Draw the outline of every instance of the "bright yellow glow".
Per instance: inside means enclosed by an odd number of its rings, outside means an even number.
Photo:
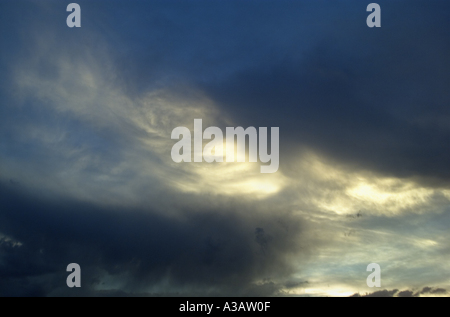
[[[415,207],[425,203],[435,191],[431,189],[421,188],[409,182],[403,182],[399,180],[391,179],[373,179],[371,185],[367,180],[363,179],[358,181],[356,185],[346,191],[348,196],[356,198],[366,204],[371,204],[378,208],[389,208],[390,211],[397,212],[406,209]]]
[[[351,288],[344,286],[340,287],[342,286],[337,287],[336,285],[333,285],[333,287],[319,288],[309,288],[302,290],[296,290],[295,294],[300,295],[326,296],[337,297],[347,297],[354,294],[355,292],[356,291],[349,289]]]
[[[245,195],[249,198],[253,198],[260,199],[277,193],[286,185],[287,179],[279,172],[271,174],[260,174],[260,163],[246,163],[231,162],[229,163],[224,162],[220,163],[185,163],[196,176],[192,178],[185,178],[178,180],[175,185],[178,189],[186,192],[201,193],[211,193],[221,195]]]
[[[303,200],[326,211],[342,215],[349,214],[355,214],[363,209],[365,213],[392,215],[404,212],[422,213],[447,204],[450,194],[449,190],[423,187],[411,180],[380,176],[369,172],[348,170],[343,167],[332,164],[312,152],[304,154],[298,165],[300,173],[299,179],[303,179],[305,183],[298,183],[299,191],[308,193]],[[440,196],[439,200],[434,199],[436,195]]]
[[[173,185],[178,189],[184,192],[190,192],[199,194],[203,193],[232,196],[245,196],[250,199],[261,199],[276,194],[287,184],[288,180],[280,171],[265,174],[260,172],[261,165],[269,163],[249,162],[248,153],[240,153],[235,145],[235,162],[226,162],[226,137],[224,134],[223,139],[222,148],[215,149],[218,155],[222,155],[222,162],[206,163],[208,162],[197,163],[193,162],[187,163],[174,164],[173,167],[179,169],[188,170],[192,177],[186,177],[179,179],[173,181]],[[239,157],[246,162],[237,162]],[[210,140],[205,140],[204,145]]]
[[[433,247],[438,245],[438,242],[432,240],[426,239],[416,239],[414,242],[414,243],[416,246],[428,249],[429,247]]]

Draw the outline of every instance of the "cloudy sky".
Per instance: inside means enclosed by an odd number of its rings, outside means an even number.
[[[77,1],[81,8],[81,28],[69,28],[66,24],[68,1],[0,1],[0,296],[363,296],[448,296],[450,287],[450,2],[435,0],[381,1],[381,29],[366,26],[368,1],[205,0],[173,1]],[[280,165],[277,173],[260,174],[260,163],[174,163],[171,157],[171,130],[182,125],[192,130],[195,118],[202,118],[204,127],[279,127]],[[80,264],[82,288],[67,288],[68,263]],[[381,288],[369,288],[366,283],[370,262],[381,266]]]

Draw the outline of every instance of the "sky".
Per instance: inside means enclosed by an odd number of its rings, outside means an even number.
[[[437,0],[377,1],[381,8],[381,27],[366,26],[368,1],[244,0],[95,1],[78,0],[81,10],[81,27],[67,27],[67,1],[0,1],[0,296],[378,296],[399,297],[448,296],[450,291],[450,51],[450,2]],[[193,131],[194,119],[201,119],[205,127],[279,127],[279,169],[274,173],[260,173],[260,162],[174,162],[171,157],[173,128],[186,127]],[[68,288],[66,265],[77,262],[81,268],[81,288]],[[381,269],[381,287],[367,286],[368,264],[377,262]]]

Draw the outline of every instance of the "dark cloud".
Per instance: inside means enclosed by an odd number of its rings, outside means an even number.
[[[302,146],[307,146],[339,160],[358,167],[401,177],[421,176],[449,180],[450,174],[447,163],[450,158],[449,148],[443,145],[450,142],[450,132],[447,128],[448,104],[450,97],[447,88],[450,84],[450,64],[446,57],[450,51],[448,39],[450,27],[448,16],[450,6],[444,4],[423,8],[422,2],[411,2],[404,14],[391,21],[385,18],[387,24],[375,31],[357,24],[351,17],[346,23],[355,30],[351,35],[342,31],[333,38],[326,37],[331,34],[325,31],[318,36],[318,41],[311,43],[310,49],[296,55],[290,52],[282,59],[266,60],[260,64],[241,69],[223,80],[204,84],[204,89],[227,111],[231,112],[242,126],[280,126],[281,150],[284,162],[288,161],[290,153]],[[384,12],[403,10],[394,3],[384,3],[383,8]],[[332,25],[323,20],[332,29]]]
[[[414,295],[413,291],[406,290],[398,292],[397,296],[400,297],[413,297],[413,293]]]
[[[297,220],[291,218],[288,231],[277,224],[275,216],[262,216],[244,206],[239,210],[184,210],[181,218],[165,217],[148,210],[138,210],[119,208],[107,208],[74,201],[48,201],[19,192],[9,185],[0,187],[0,202],[3,207],[0,213],[0,230],[6,237],[0,243],[0,266],[1,284],[0,293],[4,296],[91,294],[107,280],[103,276],[108,275],[124,283],[120,291],[132,294],[149,293],[149,288],[153,287],[153,294],[204,295],[273,295],[280,291],[284,280],[289,280],[294,269],[286,259],[294,254],[301,255],[299,242],[302,236],[302,224]],[[80,290],[66,288],[65,281],[68,274],[65,270],[68,263],[79,263],[82,269],[82,286]],[[97,295],[110,294],[106,291]]]
[[[351,297],[394,297],[394,296],[398,291],[398,289],[390,290],[386,290],[386,289],[384,290],[376,291],[372,293],[367,293],[362,295],[358,293],[356,293],[350,296]]]
[[[418,296],[422,294],[440,295],[444,295],[449,293],[448,292],[446,289],[442,288],[436,288],[428,287],[424,287],[422,290],[415,293],[414,296]]]
[[[388,290],[384,290],[376,291],[372,293],[364,293],[366,294],[355,293],[349,297],[418,297],[423,294],[436,295],[443,295],[448,294],[447,289],[439,288],[425,287],[420,291],[407,290],[399,291],[398,289]]]

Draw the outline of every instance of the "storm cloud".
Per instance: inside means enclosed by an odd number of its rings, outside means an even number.
[[[273,295],[280,291],[283,283],[289,282],[294,269],[291,258],[300,254],[307,256],[307,250],[300,251],[304,234],[301,221],[281,212],[255,215],[248,206],[238,204],[233,208],[206,209],[199,207],[194,211],[189,208],[177,211],[184,216],[178,219],[157,214],[151,211],[128,208],[103,208],[79,202],[62,200],[47,201],[37,197],[20,193],[4,184],[1,189],[2,214],[0,231],[5,235],[1,241],[2,295],[70,295],[65,284],[66,266],[76,261],[82,267],[83,287],[75,294],[82,295],[100,292],[104,284],[120,285],[120,290],[126,292],[139,292],[155,295],[188,295],[192,294],[215,295]]]
[[[81,29],[66,27],[66,4],[56,1],[4,1],[0,5],[0,207],[0,296],[289,296],[448,296],[450,250],[448,246],[450,217],[449,159],[450,5],[444,1],[378,1],[382,9],[382,28],[368,28],[366,6],[359,1],[78,1],[82,9]],[[261,174],[257,163],[173,163],[171,130],[182,125],[192,130],[195,118],[203,119],[204,126],[280,127],[280,168],[275,174]],[[380,263],[383,288],[375,291],[366,285],[368,263]],[[79,263],[82,271],[82,288],[67,288],[68,263]]]

